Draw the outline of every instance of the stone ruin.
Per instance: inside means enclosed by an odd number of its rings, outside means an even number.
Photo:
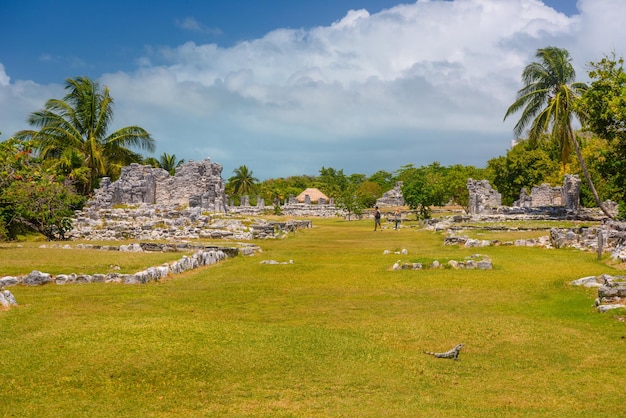
[[[403,206],[406,204],[402,194],[401,188],[404,182],[400,181],[395,184],[394,188],[382,194],[384,195],[376,201],[376,205],[380,207],[385,207],[390,206],[392,207]]]
[[[529,195],[526,188],[522,188],[520,195],[520,199],[513,204],[517,207],[545,207],[562,206],[567,210],[578,211],[580,204],[580,179],[574,175],[565,175],[563,186],[559,186],[553,187],[546,183],[532,188]]]
[[[270,222],[257,219],[234,219],[230,214],[247,215],[262,215],[272,208],[266,208],[262,199],[258,199],[256,207],[250,206],[248,197],[244,196],[239,207],[230,207],[226,205],[225,183],[221,176],[222,166],[207,159],[197,162],[190,161],[177,168],[174,177],[162,169],[140,164],[132,164],[123,168],[119,179],[112,183],[109,178],[103,178],[100,186],[82,211],[77,211],[73,224],[73,229],[66,234],[68,239],[105,240],[136,239],[143,240],[224,239],[241,240],[276,238],[298,229],[311,227],[311,221]],[[337,216],[340,210],[329,204],[315,205],[284,205],[283,212],[300,216]]]
[[[580,178],[576,175],[565,175],[563,186],[554,187],[547,184],[533,187],[529,195],[527,188],[522,188],[519,200],[514,201],[513,212],[518,212],[514,209],[527,209],[543,209],[547,212],[554,213],[560,211],[577,213],[580,208]],[[467,182],[467,186],[469,194],[469,215],[487,215],[512,212],[508,209],[502,207],[500,193],[493,189],[487,180],[476,181],[470,178]]]
[[[493,213],[501,204],[502,196],[497,190],[493,189],[488,180],[474,180],[470,178],[467,181],[467,186],[469,194],[469,214],[478,214]]]
[[[171,206],[188,207],[192,208],[197,207],[213,212],[226,212],[226,206],[225,183],[221,176],[222,166],[207,159],[198,162],[190,161],[177,168],[173,177],[166,170],[136,163],[123,167],[119,179],[112,183],[108,177],[104,177],[99,188],[95,190],[94,197],[88,202],[88,206],[96,210],[101,209],[110,209],[116,205],[135,204],[161,204]]]

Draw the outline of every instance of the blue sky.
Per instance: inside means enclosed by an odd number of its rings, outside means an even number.
[[[503,122],[502,117],[520,87],[521,70],[532,60],[536,49],[553,44],[570,50],[579,79],[585,82],[587,63],[613,51],[621,56],[626,34],[621,16],[626,15],[626,0],[422,0],[415,2],[376,0],[259,1],[255,0],[202,1],[192,0],[138,2],[111,0],[106,2],[22,0],[0,2],[0,141],[21,129],[27,129],[26,118],[51,98],[62,98],[65,78],[86,75],[109,87],[116,104],[113,128],[137,124],[150,131],[157,143],[156,157],[164,151],[185,159],[210,158],[224,166],[223,177],[230,177],[233,169],[245,163],[259,179],[317,173],[322,166],[368,175],[379,170],[393,171],[406,164],[425,165],[434,162],[485,166],[487,160],[504,154],[510,145],[515,118]]]

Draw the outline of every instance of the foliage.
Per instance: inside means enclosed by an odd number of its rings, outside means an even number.
[[[567,50],[555,47],[547,47],[536,51],[537,61],[526,66],[522,74],[523,87],[518,91],[516,100],[507,110],[504,119],[521,110],[522,114],[514,129],[515,134],[519,137],[529,125],[528,140],[534,144],[548,133],[551,140],[559,146],[563,167],[567,169],[573,147],[589,188],[593,195],[596,203],[608,217],[612,216],[603,206],[584,162],[578,142],[572,128],[572,119],[575,114],[582,120],[579,104],[580,96],[587,87],[584,83],[575,82],[575,71],[572,65],[570,56]]]
[[[562,179],[558,177],[559,169],[559,162],[550,158],[550,154],[545,143],[532,143],[528,140],[523,140],[507,151],[506,155],[492,159],[488,161],[488,168],[493,174],[492,184],[502,194],[502,204],[511,206],[518,199],[522,188],[526,188],[528,193],[533,187],[544,183],[557,184],[562,183]]]
[[[442,206],[446,203],[445,199],[446,195],[444,190],[443,179],[445,170],[436,162],[426,167],[404,169],[400,177],[403,178],[402,194],[407,205],[413,210],[417,210],[419,217],[423,219],[430,219],[431,211],[431,206]]]
[[[620,195],[620,190],[615,187],[612,176],[607,175],[608,156],[610,152],[610,145],[607,141],[589,133],[577,132],[577,136],[583,158],[587,165],[588,171],[596,188],[599,195],[613,198]],[[594,198],[591,191],[585,182],[581,182],[580,200],[582,207],[591,207],[595,206]],[[577,160],[573,160],[571,166],[571,173],[576,174],[582,177],[582,170]]]
[[[561,150],[561,160],[564,165],[568,165],[574,139],[570,136],[572,116],[577,113],[575,104],[587,85],[575,82],[575,71],[571,63],[571,59],[567,50],[554,47],[547,47],[536,51],[537,61],[526,66],[522,74],[523,87],[517,93],[516,101],[507,109],[504,119],[521,110],[522,113],[514,128],[514,132],[519,139],[529,126],[528,139],[533,144],[542,139],[546,133],[550,133],[550,139],[557,144]]]
[[[335,203],[337,207],[346,211],[348,216],[348,220],[350,220],[352,215],[360,216],[363,212],[364,207],[362,201],[359,199],[357,185],[353,183],[351,183],[344,188],[344,189],[340,191],[336,199]]]
[[[64,235],[72,226],[71,219],[75,210],[80,208],[85,199],[73,192],[70,187],[60,182],[54,172],[46,168],[36,159],[32,157],[32,143],[12,138],[0,144],[0,239],[7,240],[12,240],[16,238],[18,233],[26,229],[32,229],[42,234],[49,240],[64,239]]]
[[[608,141],[608,149],[603,153],[598,165],[597,170],[609,184],[609,194],[605,194],[617,201],[622,212],[626,209],[626,74],[623,68],[623,58],[616,58],[614,54],[603,58],[600,62],[592,62],[589,76],[593,81],[583,95],[580,106],[585,115],[583,128],[603,139]],[[624,220],[624,214],[620,212],[619,218]]]
[[[151,157],[144,159],[143,162],[145,164],[151,165],[152,167],[161,168],[169,172],[170,175],[174,175],[177,168],[184,164],[184,159],[177,159],[176,154],[169,154],[164,152],[158,159]]]
[[[40,176],[13,182],[9,187],[4,190],[2,205],[9,205],[12,218],[9,223],[16,223],[27,226],[44,235],[48,240],[65,239],[65,233],[72,229],[72,223],[71,219],[75,210],[79,208],[83,201],[81,197],[71,192],[68,188],[57,182],[53,176],[43,174]]]
[[[295,176],[284,178],[269,179],[265,180],[258,185],[258,189],[259,195],[267,201],[276,202],[282,202],[287,200],[290,195],[295,196],[301,193],[305,189],[309,187],[313,187],[315,181],[315,177],[302,175],[303,176]]]
[[[622,143],[626,141],[626,74],[623,68],[624,61],[622,57],[616,58],[614,53],[610,56],[606,56],[598,62],[590,62],[591,69],[588,74],[592,81],[582,96],[579,108],[584,115],[584,129],[591,132],[607,140],[619,139]]]
[[[366,180],[359,184],[356,191],[356,195],[361,207],[364,208],[372,208],[375,204],[377,199],[381,197],[385,190],[377,183],[373,182],[369,180]]]
[[[226,187],[227,192],[232,195],[237,197],[248,196],[256,192],[258,179],[253,176],[253,172],[245,165],[243,165],[233,170],[234,176],[230,177],[227,182]]]
[[[452,203],[459,205],[467,212],[469,211],[469,193],[467,189],[467,180],[471,178],[474,179],[484,179],[487,175],[487,171],[473,166],[454,165],[446,168],[441,180],[445,194],[445,200]]]
[[[76,170],[86,166],[89,175],[76,175],[79,191],[86,195],[96,187],[98,178],[104,176],[117,177],[122,167],[133,162],[140,162],[142,157],[128,147],[136,147],[149,151],[154,151],[154,141],[148,132],[137,126],[127,126],[108,135],[108,129],[113,117],[113,101],[107,88],[101,89],[98,83],[86,77],[78,77],[71,79],[67,79],[65,87],[68,92],[63,100],[51,99],[46,102],[44,109],[31,114],[28,119],[29,124],[39,129],[19,131],[15,136],[22,139],[32,139],[42,158],[53,160],[68,158],[73,162],[67,167]],[[80,166],[78,162],[76,156],[80,156]]]
[[[386,191],[392,189],[395,185],[395,178],[393,174],[383,170],[379,170],[373,174],[368,178],[369,181],[377,184],[380,186],[381,190]]]
[[[291,196],[296,196],[306,189],[313,186],[315,182],[315,177],[302,175],[303,176],[295,176],[284,178],[268,179],[258,184],[258,194],[267,202],[271,202],[275,205],[280,202],[284,202]]]
[[[349,178],[344,174],[343,169],[337,170],[333,168],[329,168],[321,167],[319,176],[317,177],[318,188],[330,198],[338,198],[344,189],[345,190],[349,183]]]

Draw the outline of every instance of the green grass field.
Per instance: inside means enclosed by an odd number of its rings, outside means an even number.
[[[94,284],[10,288],[20,306],[0,312],[0,417],[121,417],[260,416],[402,417],[523,416],[569,417],[626,416],[626,324],[622,312],[597,313],[592,305],[597,291],[569,286],[570,281],[587,275],[620,274],[593,253],[508,246],[467,249],[443,245],[443,235],[414,228],[373,232],[371,221],[313,220],[314,228],[289,235],[287,239],[258,241],[264,252],[251,257],[239,257],[148,285]],[[68,272],[87,263],[96,266],[118,265],[124,270],[132,271],[180,258],[180,254],[118,254],[99,251],[22,248],[7,244],[0,247],[0,275],[26,273],[34,269],[53,273]],[[493,260],[493,271],[455,270],[391,271],[394,261],[461,259],[475,253],[486,254]],[[423,351],[445,351],[462,342],[466,344],[457,362],[424,355]],[[259,264],[268,259],[295,262],[287,265]],[[382,254],[407,248],[408,255]]]

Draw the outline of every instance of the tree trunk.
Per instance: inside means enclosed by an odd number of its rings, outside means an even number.
[[[602,211],[608,218],[613,219],[613,217],[604,206],[601,201],[593,183],[590,176],[585,163],[582,156],[579,145],[574,132],[570,125],[568,128],[569,133],[576,152],[576,154],[582,169],[587,183],[593,195],[595,201],[598,206]]]

